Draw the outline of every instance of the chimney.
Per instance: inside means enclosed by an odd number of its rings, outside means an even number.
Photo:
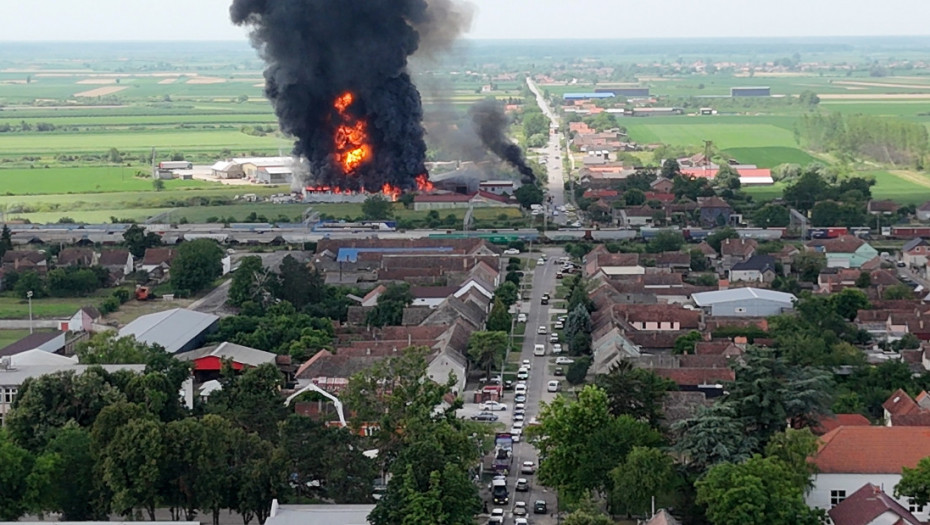
[[[366,355],[369,356],[371,355],[371,351],[370,347],[366,349]]]

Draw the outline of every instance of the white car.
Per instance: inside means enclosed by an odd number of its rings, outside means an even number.
[[[525,403],[516,403],[515,406],[515,410],[525,410]]]
[[[539,258],[537,261],[537,265],[544,265],[546,263],[545,259]]]
[[[568,357],[561,356],[556,358],[555,363],[558,365],[572,364],[575,361],[573,359]]]
[[[536,464],[532,461],[523,461],[522,465],[520,470],[521,474],[534,474],[536,470]]]
[[[524,313],[519,313],[518,316],[517,321],[522,323],[526,323],[527,321],[527,315]]]
[[[513,420],[516,422],[523,422],[525,418],[525,414],[523,413],[515,413],[513,416]]]
[[[521,394],[526,395],[527,389],[526,384],[524,383],[522,384],[517,384],[514,389],[514,391],[515,395],[519,395]],[[519,378],[519,373],[518,376]]]
[[[546,335],[548,332],[547,327],[543,325],[540,325],[537,330],[537,334],[542,335]]]
[[[515,518],[514,525],[528,525],[528,523],[527,519],[522,517]]]
[[[508,255],[516,255],[520,254],[520,250],[512,248],[503,251],[503,254]]]
[[[504,524],[504,510],[501,508],[493,508],[490,515],[489,523],[500,524]]]
[[[516,376],[518,380],[527,380],[529,375],[527,370],[522,369],[517,372],[517,376]]]
[[[545,354],[545,349],[544,345],[540,344],[535,344],[534,347],[534,355],[537,356],[544,356]]]
[[[552,380],[547,383],[547,390],[550,392],[557,392],[560,390],[561,386],[561,382],[557,380]]]
[[[555,354],[560,354],[562,351],[562,345],[559,343],[556,343],[552,344],[552,353]]]
[[[518,430],[520,430],[522,432],[524,425],[522,421],[517,421],[512,424],[512,428]]]
[[[488,401],[482,404],[478,407],[483,411],[504,411],[507,409],[507,405],[496,401]]]
[[[556,321],[553,325],[553,329],[559,330],[564,328],[564,326],[563,322],[559,321]]]
[[[528,372],[531,368],[531,361],[528,359],[523,359],[521,364],[521,368],[525,368]]]

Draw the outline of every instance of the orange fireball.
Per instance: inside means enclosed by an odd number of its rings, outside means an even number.
[[[335,160],[345,174],[349,174],[353,172],[371,156],[371,148],[368,143],[367,124],[364,120],[355,118],[346,111],[354,101],[353,93],[347,92],[337,97],[334,102],[334,106],[342,122],[337,126],[334,138],[335,146]]]

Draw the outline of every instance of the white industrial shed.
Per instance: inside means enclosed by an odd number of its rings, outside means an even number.
[[[730,317],[765,317],[782,313],[793,308],[796,297],[792,294],[764,289],[747,287],[707,292],[694,293],[691,297],[697,306],[704,308],[713,316]]]
[[[134,336],[138,341],[150,344],[157,344],[165,348],[168,353],[177,353],[195,349],[201,346],[207,334],[215,329],[219,320],[218,316],[180,308],[141,316],[119,330],[119,337]]]

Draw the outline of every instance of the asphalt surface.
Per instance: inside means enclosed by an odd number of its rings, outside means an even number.
[[[542,94],[533,81],[527,76],[527,84],[529,88],[536,96],[537,103],[542,111],[550,121],[552,134],[550,133],[545,155],[548,179],[547,191],[552,200],[548,208],[549,220],[561,226],[567,223],[565,213],[560,211],[558,215],[552,215],[553,210],[566,203],[564,192],[564,176],[561,158],[561,141],[562,135],[557,131],[559,124],[558,117],[549,106]]]
[[[541,402],[551,402],[557,394],[546,390],[548,381],[562,378],[551,375],[555,367],[548,335],[537,335],[538,326],[547,326],[547,332],[551,332],[550,316],[560,312],[540,303],[543,294],[547,292],[554,298],[555,276],[560,265],[556,260],[563,253],[557,249],[548,250],[548,259],[545,264],[536,266],[533,273],[531,300],[520,303],[520,312],[527,314],[526,333],[518,361],[526,359],[532,364],[527,385],[527,400],[525,404],[525,425],[538,416]],[[529,510],[528,522],[535,525],[550,525],[559,522],[555,514],[557,506],[557,498],[555,492],[537,484],[535,475],[520,474],[519,470],[524,461],[532,461],[538,466],[538,452],[533,445],[522,439],[513,448],[513,471],[507,477],[511,501],[505,508],[505,524],[513,524],[512,509],[516,501],[525,501]],[[509,429],[512,420],[513,406],[513,391],[506,391],[503,402],[507,404],[507,410],[496,412],[500,418],[499,422]],[[531,513],[536,500],[546,500],[549,513],[544,515]],[[526,492],[515,492],[516,480],[522,477],[528,479],[530,490]],[[533,356],[534,344],[543,344],[546,348],[546,356]],[[478,412],[476,404],[467,404],[465,410],[471,413]],[[488,500],[488,509],[496,507]]]

